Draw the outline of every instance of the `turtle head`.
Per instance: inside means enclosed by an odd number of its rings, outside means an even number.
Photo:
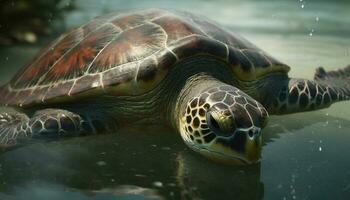
[[[258,162],[260,159],[262,140],[261,130],[267,125],[268,114],[265,108],[258,102],[235,87],[229,85],[225,85],[202,90],[200,94],[188,101],[186,107],[181,116],[179,126],[182,137],[187,145],[194,150],[213,160],[230,164],[250,164]]]

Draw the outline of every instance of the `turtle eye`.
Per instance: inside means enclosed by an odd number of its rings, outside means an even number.
[[[217,130],[220,130],[220,127],[218,123],[215,119],[211,114],[209,114],[209,118],[208,122],[210,122],[207,124]]]
[[[223,113],[216,110],[212,110],[208,112],[206,117],[207,119],[207,123],[210,129],[211,129],[216,133],[219,135],[226,136],[232,135],[235,130],[236,127],[234,117],[230,115],[226,115]]]

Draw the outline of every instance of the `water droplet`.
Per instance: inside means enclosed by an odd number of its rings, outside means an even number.
[[[317,17],[314,19],[318,22],[319,21],[319,17]]]
[[[311,29],[310,33],[309,34],[310,37],[312,37],[314,32],[315,32],[314,29]]]
[[[322,151],[322,147],[319,147],[319,151],[321,152]]]
[[[140,174],[136,174],[133,176],[143,178],[147,178],[147,175]]]
[[[7,62],[9,59],[9,57],[8,57],[5,58]]]
[[[302,10],[305,6],[303,3],[301,6]]]
[[[163,183],[159,181],[157,181],[152,184],[156,187],[163,187]]]
[[[290,193],[291,195],[295,194],[295,189],[292,189]]]
[[[172,187],[176,187],[176,184],[174,183],[168,183],[168,186]]]
[[[93,82],[91,86],[93,88],[95,88],[99,86],[100,84],[100,82],[98,81],[94,82]]]
[[[99,166],[106,166],[108,164],[104,161],[98,161],[96,164]]]

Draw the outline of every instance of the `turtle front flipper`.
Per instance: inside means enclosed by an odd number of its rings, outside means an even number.
[[[329,107],[333,103],[350,99],[350,66],[341,69],[327,72],[321,67],[317,69],[314,80],[313,81],[302,79],[288,79],[282,86],[278,92],[271,96],[273,99],[268,107],[269,112],[273,114],[284,114],[307,111],[315,110]]]
[[[14,112],[8,112],[0,113],[0,147],[9,147],[14,146],[17,144],[17,140],[19,139],[23,139],[28,138],[29,133],[31,132],[26,132],[30,129],[28,129],[29,120],[28,116],[22,113],[17,112],[13,111]]]
[[[36,112],[30,120],[29,125],[30,130],[32,138],[39,139],[57,139],[61,137],[72,136],[77,136],[83,133],[83,128],[82,126],[83,120],[81,116],[77,114],[73,113],[69,111],[57,109],[46,109],[44,110],[40,110]]]
[[[86,121],[79,115],[66,110],[54,109],[47,109],[43,110],[39,110],[30,118],[26,115],[22,113],[17,112],[5,113],[0,113],[0,147],[9,147],[14,146],[19,143],[22,144],[24,140],[32,139],[47,139],[49,140],[54,139],[58,139],[64,137],[78,136],[87,133],[91,133],[95,132],[96,128],[93,124]]]

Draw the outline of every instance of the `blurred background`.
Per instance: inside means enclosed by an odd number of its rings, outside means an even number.
[[[164,0],[145,1],[131,0],[127,1],[121,0],[33,0],[1,0],[0,9],[0,45],[7,45],[19,42],[36,43],[40,37],[61,32],[70,27],[79,25],[96,16],[119,10],[146,8],[153,7],[184,10],[205,15],[220,22],[228,27],[246,31],[251,30],[262,29],[260,31],[277,34],[285,33],[292,34],[308,34],[316,32],[315,34],[339,34],[345,36],[349,36],[349,19],[348,10],[350,7],[347,0],[335,0],[331,2],[324,0],[267,0],[263,1],[251,0],[219,0],[215,1],[207,0],[178,1]]]
[[[269,125],[263,132],[264,144],[261,164],[245,168],[235,168],[217,165],[195,155],[184,145],[179,136],[169,130],[158,127],[120,130],[116,135],[90,137],[50,143],[36,144],[0,154],[0,200],[49,199],[99,199],[256,199],[348,199],[350,195],[350,102],[343,102],[321,111],[283,116],[272,116]],[[350,64],[350,1],[344,0],[169,0],[0,0],[0,84],[4,84],[45,45],[63,32],[86,22],[95,17],[110,12],[153,7],[187,11],[210,18],[236,34],[240,34],[276,58],[292,66],[290,76],[302,78],[312,78],[316,67],[323,66],[328,70],[343,67]]]
[[[322,0],[219,0],[141,0],[14,0],[0,0],[0,71],[7,74],[0,80],[0,84],[6,82],[15,72],[20,67],[43,46],[63,32],[69,29],[80,25],[97,16],[116,11],[154,7],[179,10],[184,10],[209,17],[228,29],[245,37],[274,56],[297,69],[302,69],[303,72],[292,70],[297,76],[308,75],[312,77],[314,68],[321,65],[332,67],[344,66],[350,63],[346,59],[350,53],[348,48],[339,48],[339,46],[349,46],[350,25],[349,18],[350,1],[344,0],[336,0],[332,1]],[[315,50],[319,52],[316,57],[312,54]],[[6,68],[6,65],[12,66]]]
[[[39,37],[50,35],[59,30],[58,24],[62,25],[64,20],[64,14],[74,9],[73,1],[51,0],[34,0],[30,1],[26,0],[1,0],[0,9],[0,45],[10,45],[16,43],[37,43]],[[61,26],[60,29],[65,28]]]

